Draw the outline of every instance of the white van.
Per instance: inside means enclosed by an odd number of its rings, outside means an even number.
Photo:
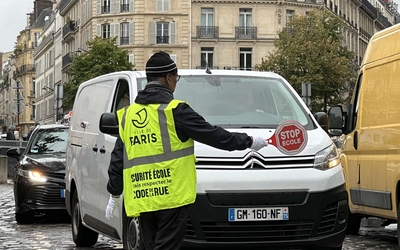
[[[203,70],[178,70],[181,77],[174,94],[175,98],[186,101],[211,124],[221,126],[232,132],[245,132],[250,135],[273,139],[278,126],[288,121],[295,121],[301,125],[305,137],[304,146],[295,153],[283,150],[270,139],[271,145],[258,151],[247,150],[228,152],[199,143],[194,144],[197,161],[197,200],[191,206],[184,246],[238,246],[247,248],[258,246],[313,247],[320,249],[341,249],[345,235],[348,207],[344,176],[335,145],[326,132],[328,121],[326,114],[318,113],[313,116],[302,100],[288,82],[279,75],[267,72],[214,70],[210,74]],[[72,218],[73,241],[79,246],[90,246],[97,242],[98,233],[123,241],[124,249],[140,249],[139,229],[137,219],[126,217],[122,200],[111,221],[105,218],[105,210],[109,197],[106,187],[108,179],[108,167],[117,134],[116,111],[133,102],[139,90],[143,89],[147,83],[144,71],[125,71],[101,76],[81,84],[77,92],[71,119],[67,150],[66,189],[66,207]]]

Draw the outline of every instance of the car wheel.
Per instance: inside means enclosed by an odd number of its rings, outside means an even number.
[[[123,221],[124,225],[123,230],[123,249],[130,250],[144,250],[144,247],[142,242],[140,238],[139,223],[138,218],[136,217],[127,217],[127,216],[124,209],[124,217]]]
[[[74,192],[73,199],[73,203],[71,219],[72,223],[72,234],[74,243],[78,246],[83,247],[89,247],[94,245],[97,241],[98,237],[98,233],[84,226],[82,223],[80,211],[79,198],[78,200],[77,192]]]
[[[346,234],[351,235],[357,235],[360,228],[361,222],[362,217],[357,215],[351,214],[350,210],[348,213],[348,222],[346,230]]]
[[[32,215],[29,215],[21,214],[17,212],[15,214],[15,219],[18,224],[28,224],[33,223],[33,219]]]

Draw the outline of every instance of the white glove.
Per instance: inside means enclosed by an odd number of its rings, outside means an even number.
[[[105,212],[105,216],[108,220],[109,219],[113,218],[113,213],[114,209],[118,207],[120,198],[119,196],[117,197],[114,196],[114,197],[110,194],[109,202],[108,203]]]
[[[263,138],[259,137],[252,137],[253,142],[251,146],[250,145],[250,149],[252,149],[256,151],[257,151],[264,147],[268,146],[268,142]]]

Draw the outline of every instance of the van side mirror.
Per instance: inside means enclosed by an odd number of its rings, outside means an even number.
[[[114,113],[103,113],[100,118],[99,127],[99,129],[102,133],[114,135],[118,135],[119,133],[118,125],[119,127],[117,115]]]
[[[329,127],[328,117],[326,113],[322,112],[318,112],[314,114],[314,118],[316,119],[318,123],[327,134],[328,132],[328,125]]]
[[[343,124],[344,117],[343,119],[344,112],[343,114],[342,106],[339,105],[331,107],[328,111],[329,123],[329,129],[331,134],[334,135],[341,135],[343,132]]]

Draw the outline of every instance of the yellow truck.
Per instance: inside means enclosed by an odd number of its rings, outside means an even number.
[[[377,217],[385,219],[386,224],[399,223],[400,171],[400,25],[396,25],[376,33],[370,40],[358,76],[351,102],[345,113],[341,106],[334,106],[329,111],[330,128],[334,131],[342,130],[341,159],[345,174],[346,186],[349,196],[349,203],[350,215],[347,228],[347,234],[356,234],[359,230],[361,218],[366,217]],[[398,236],[400,233],[400,229],[398,225]]]

